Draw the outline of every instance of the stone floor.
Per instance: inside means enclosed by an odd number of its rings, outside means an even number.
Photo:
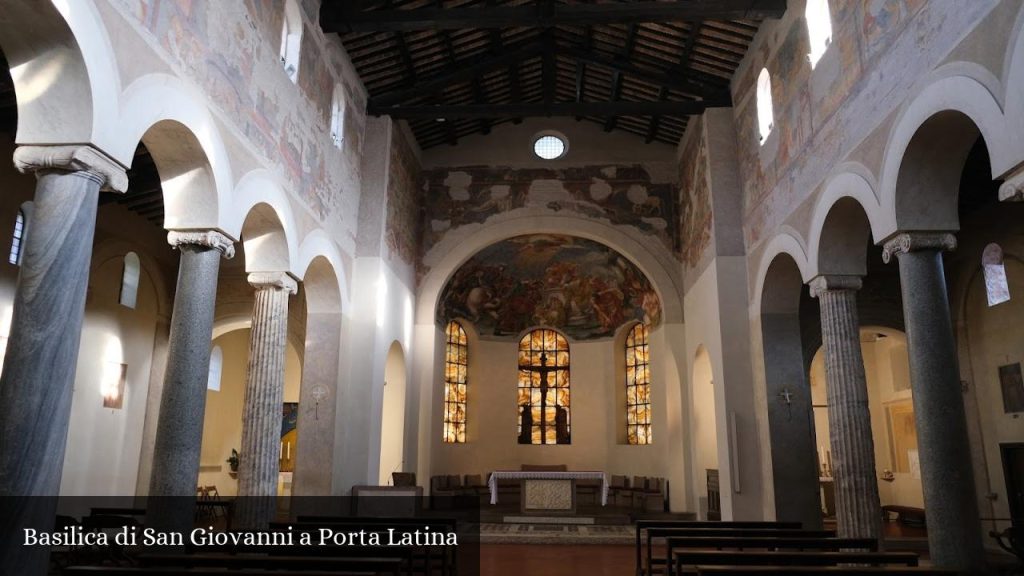
[[[527,574],[532,576],[628,576],[633,574],[635,566],[634,549],[632,545],[493,545],[485,544],[481,547],[480,576],[508,576],[518,574]]]

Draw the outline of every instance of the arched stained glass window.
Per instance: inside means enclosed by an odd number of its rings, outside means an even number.
[[[626,403],[627,443],[633,445],[644,445],[652,443],[650,392],[649,328],[644,324],[636,324],[628,334],[625,347],[626,365]]]
[[[22,251],[21,249],[24,236],[26,221],[24,209],[19,209],[16,219],[12,235],[12,240],[11,249],[9,255],[9,263],[15,265],[20,265]]]
[[[444,419],[443,442],[448,443],[466,443],[467,385],[468,359],[468,345],[466,332],[459,323],[452,321],[446,327],[446,350],[444,404]]]
[[[208,373],[208,390],[215,391],[220,391],[221,387],[221,383],[223,366],[223,353],[220,346],[214,346],[211,351],[210,361],[210,365]]]
[[[132,252],[128,252],[124,258],[124,264],[121,291],[119,301],[121,305],[134,309],[136,306],[140,275],[140,260],[136,253]]]
[[[570,403],[570,360],[568,343],[564,336],[551,329],[536,329],[524,336],[520,342],[518,354],[519,373],[517,402],[519,413],[519,444],[571,444]]]
[[[983,273],[988,304],[990,307],[1010,300],[1009,287],[1004,265],[1002,248],[997,244],[991,243],[984,249],[982,257]]]

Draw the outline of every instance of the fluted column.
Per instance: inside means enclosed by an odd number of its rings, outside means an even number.
[[[274,509],[266,502],[254,502],[259,498],[270,498],[276,495],[279,469],[280,441],[283,396],[289,296],[297,292],[297,282],[283,272],[249,274],[248,281],[256,290],[252,319],[246,389],[244,397],[243,422],[239,472],[239,497],[257,497],[239,507],[238,526],[251,528],[265,527]]]
[[[222,257],[230,259],[234,254],[233,240],[218,231],[170,231],[167,241],[181,252],[169,337],[166,368],[155,440],[149,495],[159,497],[169,496],[194,498],[198,478],[216,296],[220,262]],[[152,512],[147,515],[147,525],[159,529],[188,529],[192,523],[192,508],[164,500],[153,500],[149,505]]]
[[[124,192],[128,183],[123,167],[90,146],[22,146],[14,152],[15,167],[23,173],[36,173],[37,181],[33,211],[23,243],[8,344],[0,384],[0,497],[3,501],[0,513],[0,533],[11,535],[42,521],[47,530],[51,530],[55,501],[8,497],[56,496],[59,492],[92,250],[98,198],[101,188]],[[22,547],[13,537],[0,542],[0,564],[9,574],[45,574],[47,549]]]
[[[859,276],[824,275],[814,278],[810,283],[811,295],[819,299],[825,360],[830,436],[837,511],[838,535],[845,538],[879,538],[881,530],[881,512],[876,473],[873,441],[865,372],[860,339],[860,328],[856,304],[856,294],[863,284]]]
[[[939,567],[972,571],[980,569],[983,563],[983,548],[964,405],[941,252],[956,248],[956,238],[950,233],[900,233],[885,243],[883,253],[884,262],[890,262],[894,254],[898,258],[909,361],[930,555],[932,562]]]

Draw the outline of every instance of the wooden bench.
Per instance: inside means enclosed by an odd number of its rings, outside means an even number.
[[[885,521],[890,521],[890,514],[895,514],[899,522],[907,526],[924,527],[926,523],[925,510],[920,508],[897,505],[886,505],[882,507],[883,517]]]
[[[651,562],[657,566],[668,562],[667,557],[658,559],[653,557],[653,543],[656,539],[676,537],[680,538],[713,537],[728,537],[741,538],[764,537],[791,538],[833,538],[837,535],[835,530],[815,530],[811,531],[785,528],[775,529],[753,528],[649,528],[647,532],[646,556],[650,567]]]
[[[925,567],[881,566],[866,567],[848,566],[825,566],[821,567],[799,566],[696,566],[696,573],[703,576],[764,576],[790,574],[809,576],[829,576],[833,575],[856,576],[933,576],[954,575],[961,574],[954,570]]]
[[[272,556],[261,554],[246,555],[226,554],[146,554],[138,557],[139,564],[146,567],[201,568],[222,568],[234,570],[239,569],[292,570],[297,572],[320,571],[336,571],[399,575],[404,572],[411,574],[400,557],[345,557]]]
[[[684,566],[692,573],[696,566],[712,565],[733,566],[776,566],[781,567],[804,566],[835,566],[841,564],[860,564],[876,566],[891,564],[917,567],[919,559],[915,553],[895,552],[825,552],[821,551],[809,552],[781,551],[675,551],[673,555],[673,572],[678,575],[684,574]]]
[[[669,520],[638,520],[635,525],[635,542],[636,572],[638,576],[644,574],[644,566],[642,562],[642,536],[644,532],[653,529],[762,529],[766,530],[777,529],[799,529],[803,525],[799,522],[751,521],[732,521],[720,522]],[[651,557],[651,535],[648,533],[647,547],[648,570]]]
[[[193,568],[157,567],[90,566],[75,566],[64,569],[63,573],[68,575],[97,576],[113,575],[118,576],[380,576],[375,572],[357,572],[332,570],[328,571],[308,571],[284,569],[280,570],[241,569],[227,571],[222,568]]]

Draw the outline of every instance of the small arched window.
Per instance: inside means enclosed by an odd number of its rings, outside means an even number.
[[[446,327],[446,345],[443,442],[448,443],[466,443],[468,352],[468,344],[466,332],[459,323],[452,321]]]
[[[208,390],[215,391],[220,391],[223,365],[223,353],[220,346],[214,346],[211,351],[208,375]]]
[[[519,369],[517,402],[519,413],[519,444],[571,444],[569,357],[569,346],[564,336],[551,329],[535,329],[521,339],[518,354]]]
[[[993,306],[1010,300],[1009,288],[1003,260],[1003,251],[997,243],[990,243],[983,251],[982,259],[983,273],[988,305]]]
[[[626,403],[627,443],[633,445],[646,445],[652,443],[650,387],[649,328],[644,324],[637,324],[628,333],[625,346],[626,366]]]
[[[814,67],[831,43],[832,31],[831,18],[828,0],[807,0],[805,12],[805,18],[807,23],[810,51],[808,56],[811,67]]]
[[[756,95],[756,105],[758,121],[760,140],[763,144],[773,127],[774,118],[772,98],[772,92],[770,75],[767,68],[763,68],[758,77]]]
[[[296,0],[286,0],[281,35],[280,57],[281,63],[292,82],[296,82],[298,77],[302,32],[303,28],[301,14]]]
[[[334,145],[340,149],[342,145],[344,137],[344,123],[345,107],[344,90],[343,85],[339,84],[335,86],[332,102],[330,130],[331,139]]]
[[[18,212],[15,223],[12,235],[12,242],[9,257],[9,263],[15,265],[21,265],[22,247],[26,229],[26,213],[24,208],[20,208]]]
[[[140,261],[136,253],[132,252],[128,252],[124,258],[124,264],[122,278],[122,282],[119,303],[124,306],[134,309],[136,306],[140,275]]]

